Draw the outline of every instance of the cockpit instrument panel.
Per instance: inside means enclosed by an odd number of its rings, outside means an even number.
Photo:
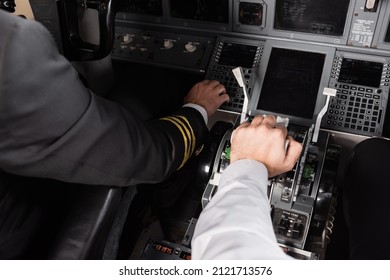
[[[239,66],[243,68],[245,81],[250,98],[248,112],[255,114],[267,114],[272,113],[284,115],[297,124],[308,126],[314,123],[317,116],[324,105],[326,99],[322,93],[325,87],[337,89],[338,93],[331,101],[330,107],[321,122],[324,128],[372,136],[382,136],[385,111],[388,100],[389,83],[390,17],[390,2],[381,0],[372,1],[362,0],[199,0],[126,0],[128,4],[123,16],[117,17],[118,22],[117,27],[127,29],[122,34],[118,34],[118,42],[113,52],[115,58],[161,65],[166,63],[174,68],[181,67],[206,73],[205,78],[218,80],[224,84],[231,98],[229,103],[222,105],[221,110],[230,113],[241,113],[244,99],[243,91],[231,73],[232,69]],[[136,51],[132,50],[134,40],[129,43],[127,39],[132,39],[130,29],[142,28],[143,23],[147,31],[154,34],[155,39],[145,52],[143,45],[136,45]],[[178,61],[186,61],[185,65],[178,65]],[[145,34],[144,30],[139,30],[138,34]],[[183,58],[175,59],[179,53]]]

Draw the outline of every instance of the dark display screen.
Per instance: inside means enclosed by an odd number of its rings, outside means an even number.
[[[171,16],[175,18],[210,22],[227,24],[229,21],[229,0],[170,0]]]
[[[380,85],[383,68],[383,63],[365,61],[346,58],[344,58],[342,63],[338,80],[340,82],[351,84],[366,86],[375,87],[379,87]]]
[[[153,246],[155,250],[165,254],[171,255],[173,252],[173,248],[170,247],[165,245],[160,244],[156,243],[158,244],[154,244],[154,246]]]
[[[219,64],[224,65],[228,65],[234,67],[240,66],[246,68],[252,68],[256,54],[257,48],[256,46],[252,46],[225,42],[222,49]]]
[[[179,257],[182,259],[187,260],[191,260],[192,258],[190,253],[185,252],[181,252]]]
[[[257,108],[263,110],[285,115],[298,117],[312,119],[314,112],[325,59],[325,54],[300,51],[288,49],[273,48],[271,54],[268,64],[264,80],[260,97]]]
[[[242,24],[257,26],[261,26],[262,25],[263,17],[263,5],[259,3],[241,2],[240,1],[239,8],[239,22]]]
[[[385,42],[388,42],[389,44],[390,40],[390,21],[389,23],[385,37]]]
[[[339,36],[343,35],[344,28],[349,6],[350,0],[276,0],[275,17],[274,28],[283,30],[328,35]]]
[[[127,4],[126,8],[123,9],[123,12],[127,12],[137,14],[147,15],[154,16],[161,16],[163,15],[162,6],[162,0],[124,0]]]

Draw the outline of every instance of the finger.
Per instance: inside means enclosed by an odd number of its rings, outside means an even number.
[[[252,125],[257,126],[261,125],[264,119],[264,116],[260,115],[258,115],[254,117],[251,123]]]
[[[288,131],[286,127],[282,126],[277,126],[273,128],[276,129],[277,129],[281,131],[284,139],[285,137],[286,139],[288,132]]]
[[[211,80],[208,85],[212,87],[217,87],[221,85],[219,81],[215,80]]]
[[[261,124],[268,125],[270,127],[275,127],[276,123],[276,119],[275,116],[271,115],[266,115],[265,117],[264,115],[263,123]]]
[[[222,94],[226,93],[226,89],[225,86],[224,86],[220,84],[219,83],[216,87],[215,85],[214,91],[218,93],[218,95],[222,95]]]
[[[251,122],[243,122],[243,123],[239,125],[236,129],[248,127],[250,124],[251,126]]]
[[[219,95],[221,102],[221,104],[227,102],[231,101],[230,100],[230,96],[226,93],[226,91]]]
[[[209,80],[204,80],[199,83],[206,85],[210,84],[211,81]]]
[[[291,136],[286,137],[289,141],[289,145],[287,151],[286,157],[284,163],[287,169],[290,170],[293,168],[300,155],[302,151],[302,144],[301,144],[293,139]]]

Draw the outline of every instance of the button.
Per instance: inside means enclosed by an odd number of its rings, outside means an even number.
[[[302,237],[303,229],[303,224],[295,223],[293,227],[292,237],[295,239],[300,239]]]
[[[286,235],[288,231],[289,225],[289,221],[285,219],[282,219],[279,224],[278,227],[278,233],[282,235]]]

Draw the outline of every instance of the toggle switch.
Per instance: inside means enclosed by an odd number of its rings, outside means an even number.
[[[365,9],[370,10],[374,9],[376,5],[378,0],[366,0]]]

